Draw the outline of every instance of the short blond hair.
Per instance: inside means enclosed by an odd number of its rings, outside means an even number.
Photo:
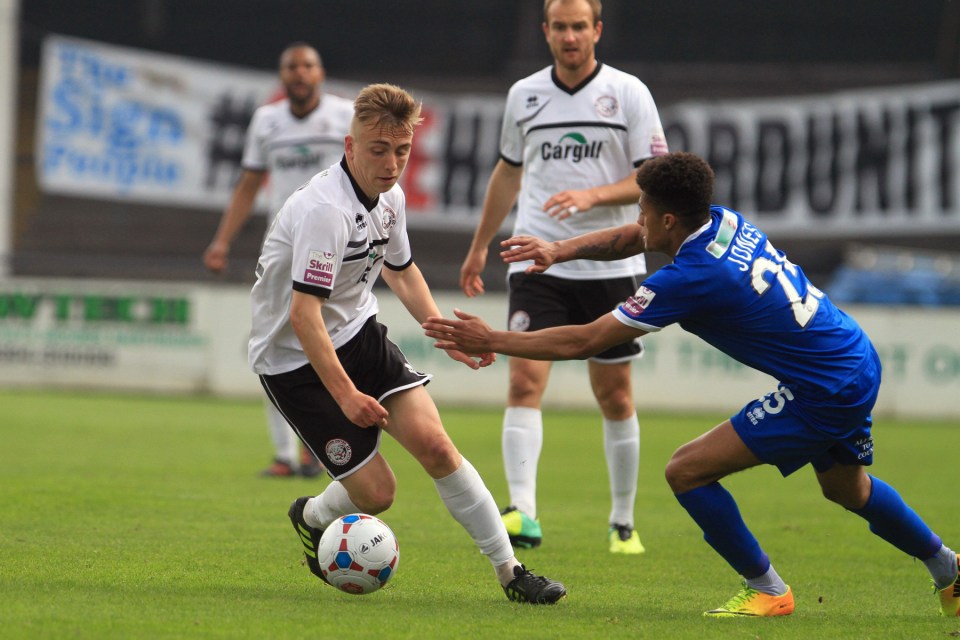
[[[412,133],[414,129],[422,120],[420,115],[422,104],[418,102],[405,90],[395,85],[383,83],[369,85],[361,90],[354,102],[354,122],[366,125],[371,125],[393,129],[400,129]]]
[[[585,0],[592,10],[593,16],[593,24],[595,25],[601,20],[602,6],[601,0]],[[548,19],[547,13],[550,6],[558,1],[565,1],[563,0],[544,0],[543,10],[544,20],[546,23]]]

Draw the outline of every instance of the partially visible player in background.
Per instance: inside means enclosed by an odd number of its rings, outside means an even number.
[[[742,589],[724,605],[703,614],[712,617],[761,617],[787,615],[794,611],[794,595],[747,526],[732,495],[719,483],[727,476],[763,464],[775,465],[784,477],[810,464],[824,497],[866,520],[872,533],[925,565],[933,580],[941,615],[960,616],[960,577],[957,557],[890,485],[865,471],[873,461],[872,412],[881,386],[881,361],[869,338],[856,321],[834,305],[762,232],[737,212],[711,203],[715,175],[705,161],[690,153],[674,153],[648,161],[639,169],[637,179],[642,191],[639,222],[552,243],[527,235],[506,240],[506,261],[524,260],[537,273],[569,259],[609,260],[645,251],[659,251],[674,260],[645,280],[639,290],[612,311],[588,325],[571,325],[524,333],[493,331],[480,319],[458,311],[459,320],[433,319],[423,326],[439,346],[470,354],[494,352],[548,360],[580,359],[624,341],[676,324],[745,365],[769,375],[779,382],[776,389],[746,404],[738,413],[675,451],[664,473],[674,495],[703,532],[705,541],[745,579]]]
[[[649,90],[639,79],[597,61],[594,51],[603,29],[600,0],[545,0],[543,32],[554,60],[552,65],[514,84],[507,97],[498,162],[491,175],[479,225],[461,269],[460,286],[468,298],[482,294],[488,247],[516,201],[518,212],[513,234],[531,234],[554,241],[633,221],[639,192],[634,171],[646,158],[667,152],[658,111]],[[589,323],[635,291],[645,270],[644,256],[632,256],[619,261],[560,264],[547,275],[523,273],[527,265],[515,264],[509,267],[509,330],[530,331],[552,326]],[[635,529],[634,513],[639,465],[640,427],[633,400],[631,362],[641,355],[642,343],[633,339],[592,356],[587,364],[591,386],[602,414],[602,430],[611,497],[607,536],[610,552],[636,554],[645,551]],[[550,373],[551,363],[513,357],[509,358],[509,390],[502,428],[502,457],[511,498],[502,515],[515,546],[537,547],[542,539],[536,496],[538,464],[544,438],[541,405]]]
[[[334,95],[320,93],[325,73],[319,53],[307,43],[296,42],[285,48],[280,57],[279,75],[287,98],[259,107],[254,114],[247,132],[241,174],[213,239],[203,255],[204,265],[217,274],[226,270],[231,245],[249,217],[257,196],[269,176],[268,195],[268,226],[289,195],[306,182],[318,171],[327,167],[341,154],[352,114],[352,102]],[[260,474],[269,477],[287,477],[299,474],[308,477],[318,476],[323,470],[316,458],[305,446],[301,449],[299,439],[273,405],[268,400],[265,404],[269,432],[275,451],[273,463]]]
[[[311,573],[324,579],[316,554],[323,531],[339,517],[358,512],[376,514],[389,509],[397,494],[397,480],[380,447],[382,433],[389,434],[420,463],[433,481],[444,505],[490,562],[508,599],[533,604],[553,604],[567,594],[563,584],[529,572],[516,558],[494,500],[476,469],[460,454],[444,428],[437,409],[425,386],[432,376],[416,371],[387,335],[387,327],[378,321],[378,300],[372,289],[380,276],[417,322],[440,313],[425,279],[415,263],[407,231],[405,194],[397,184],[412,152],[415,127],[420,123],[421,105],[407,92],[390,84],[374,84],[360,91],[342,160],[319,173],[287,200],[267,235],[257,267],[257,280],[251,292],[252,322],[248,360],[272,400],[325,465],[332,480],[320,495],[297,498],[288,511]],[[450,350],[449,357],[476,370],[495,361],[492,353],[475,359]]]

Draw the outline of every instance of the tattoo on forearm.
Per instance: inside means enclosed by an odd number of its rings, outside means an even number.
[[[636,254],[642,251],[642,247],[639,247],[640,251],[637,251],[638,247],[632,246],[625,242],[623,234],[617,234],[609,238],[608,242],[600,243],[590,244],[579,247],[575,250],[575,258],[580,259],[589,259],[605,261],[616,260],[628,257]]]

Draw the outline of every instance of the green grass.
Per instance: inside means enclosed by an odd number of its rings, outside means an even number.
[[[706,620],[699,613],[726,600],[738,587],[738,577],[705,545],[697,528],[672,497],[661,474],[671,451],[726,416],[643,415],[637,526],[648,552],[640,557],[613,557],[604,550],[609,500],[598,419],[591,413],[549,412],[538,492],[545,545],[519,555],[532,569],[566,582],[570,596],[555,607],[518,606],[504,599],[489,565],[444,509],[428,476],[388,437],[382,448],[400,480],[397,502],[384,516],[402,545],[400,569],[387,589],[364,598],[344,595],[318,582],[299,561],[300,550],[285,513],[296,496],[319,492],[325,481],[259,479],[256,473],[270,454],[260,403],[196,398],[168,398],[17,391],[0,391],[0,638],[603,638],[941,638],[960,635],[960,621],[939,618],[925,568],[868,533],[865,522],[820,498],[812,473],[806,469],[785,480],[770,468],[752,470],[724,481],[739,501],[745,518],[796,593],[797,611],[792,617],[766,620]],[[893,484],[947,542],[960,547],[957,494],[949,475],[958,432],[955,424],[878,421],[875,472]],[[506,495],[500,460],[500,410],[447,409],[441,412],[456,444],[480,471],[499,503]]]

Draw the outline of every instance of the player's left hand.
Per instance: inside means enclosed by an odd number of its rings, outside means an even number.
[[[421,325],[425,332],[425,336],[436,339],[435,347],[455,352],[459,352],[480,358],[482,362],[492,355],[489,345],[489,338],[492,328],[480,318],[466,313],[458,309],[453,309],[458,320],[436,317],[430,317]]]
[[[503,250],[500,254],[504,262],[508,264],[519,262],[534,261],[526,268],[525,273],[529,274],[542,273],[555,263],[558,251],[556,242],[548,242],[534,236],[521,235],[512,237],[500,243]]]
[[[456,349],[447,349],[446,352],[449,357],[454,360],[462,363],[475,370],[493,364],[496,360],[496,354],[491,352],[484,353],[473,356]]]
[[[562,220],[574,215],[588,211],[596,204],[596,200],[591,190],[567,190],[555,194],[548,199],[543,206],[543,210],[551,217],[557,220]]]

